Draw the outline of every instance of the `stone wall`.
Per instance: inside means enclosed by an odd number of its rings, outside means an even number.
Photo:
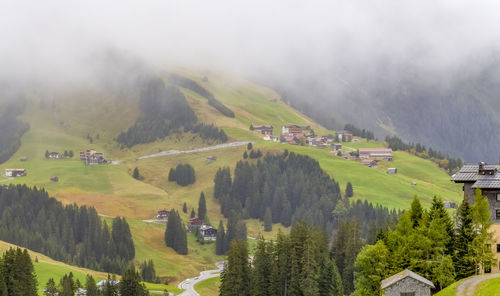
[[[430,287],[421,282],[414,279],[410,277],[406,277],[390,286],[385,289],[385,296],[400,296],[402,292],[415,292],[415,296],[430,296],[431,292]]]

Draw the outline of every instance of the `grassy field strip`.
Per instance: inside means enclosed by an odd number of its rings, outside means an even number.
[[[164,156],[180,154],[187,153],[203,152],[208,151],[220,149],[231,147],[235,147],[247,145],[250,142],[233,142],[231,143],[226,143],[213,146],[206,147],[189,150],[179,151],[181,150],[173,150],[165,151],[149,155],[139,157],[138,160],[145,159],[156,157],[160,157]]]
[[[220,277],[215,277],[200,282],[195,285],[195,289],[200,295],[201,296],[215,296],[219,295],[220,279]]]

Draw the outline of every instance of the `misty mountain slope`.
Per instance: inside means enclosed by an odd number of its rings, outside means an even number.
[[[456,157],[462,157],[467,163],[482,160],[496,163],[500,154],[500,110],[500,64],[494,59],[482,59],[478,62],[472,62],[444,70],[427,70],[420,66],[408,63],[402,64],[393,63],[367,64],[362,67],[340,73],[338,69],[321,77],[305,76],[297,86],[282,89],[287,92],[289,101],[303,112],[328,126],[342,128],[345,123],[352,123],[357,126],[374,131],[379,138],[394,134],[399,136],[408,142],[420,143]]]

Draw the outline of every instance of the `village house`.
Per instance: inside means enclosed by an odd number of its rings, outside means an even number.
[[[5,169],[5,176],[8,177],[12,177],[25,176],[27,175],[26,170],[27,169]]]
[[[92,149],[88,149],[88,150],[81,152],[80,153],[80,160],[84,161],[85,163],[89,165],[102,164],[106,164],[109,162],[104,158],[104,154],[102,153]]]
[[[301,143],[301,141],[305,142],[306,140],[305,136],[302,134],[288,134],[284,135],[281,135],[280,140],[280,142],[295,145],[297,145]]]
[[[160,209],[157,213],[157,219],[160,220],[168,220],[169,215],[169,211],[165,209],[161,210]]]
[[[432,282],[421,276],[409,270],[405,270],[381,281],[381,289],[385,291],[385,296],[431,296],[431,289],[434,289],[435,287]]]
[[[445,208],[452,209],[456,208],[456,203],[451,201],[443,201],[443,205]]]
[[[490,229],[493,233],[493,238],[494,242],[491,247],[495,255],[494,258],[498,263],[500,265],[500,165],[489,165],[483,162],[482,162],[477,165],[464,165],[459,172],[452,176],[452,181],[463,184],[464,195],[464,199],[467,198],[470,204],[473,204],[475,192],[476,189],[481,189],[483,196],[487,197],[490,205],[491,217],[493,224]],[[500,272],[500,266],[492,265],[491,272]]]
[[[361,159],[361,163],[365,166],[372,168],[377,168],[377,162],[374,160],[367,159],[363,159],[362,161]]]
[[[290,124],[288,125],[284,125],[282,128],[282,135],[285,134],[285,135],[292,134],[296,135],[297,134],[302,134],[302,127],[296,125]]]
[[[205,240],[216,240],[217,232],[217,230],[211,226],[209,225],[203,225],[199,228],[200,230],[200,232],[204,239]]]
[[[388,168],[387,171],[388,174],[397,174],[397,168]]]
[[[393,153],[392,149],[388,148],[360,148],[359,151],[359,158],[362,159],[375,159],[388,161],[392,161],[393,159]]]
[[[59,178],[56,176],[52,176],[50,179],[51,182],[55,183],[59,182]]]
[[[119,286],[120,282],[119,280],[102,280],[96,284],[97,288],[102,291],[108,282],[112,285],[112,286],[117,287]]]
[[[64,158],[64,155],[61,154],[57,152],[50,152],[47,154],[47,158],[54,159],[60,159]]]
[[[335,143],[331,145],[332,149],[333,150],[338,151],[336,150],[341,150],[342,148],[342,144],[338,143]]]
[[[217,160],[217,157],[215,156],[207,156],[206,161],[208,162],[206,163],[210,163],[213,162]]]
[[[188,227],[189,231],[191,231],[196,228],[201,228],[203,224],[203,223],[202,219],[198,218],[199,217],[194,217],[189,220]]]
[[[25,156],[24,156],[20,158],[20,161],[23,162],[27,161],[27,157]]]
[[[324,136],[320,137],[328,143],[330,143],[334,141],[335,137],[331,134],[326,134],[328,135],[322,135]]]
[[[351,142],[353,137],[353,136],[352,132],[343,130],[337,132],[337,137],[338,141],[343,142]]]
[[[257,126],[253,126],[253,130],[259,131],[262,135],[272,136],[273,134],[273,126],[269,125],[259,125]]]

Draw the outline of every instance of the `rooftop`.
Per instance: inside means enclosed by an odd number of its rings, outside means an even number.
[[[431,288],[435,288],[435,287],[432,282],[421,276],[409,270],[405,270],[403,271],[398,273],[382,281],[381,285],[381,289],[385,289],[399,281],[407,277],[410,277],[431,287]]]
[[[471,188],[491,189],[496,188],[500,188],[500,165],[491,165],[483,164],[481,170],[484,173],[480,173],[480,164],[476,165],[464,165],[459,172],[452,176],[452,181],[459,183],[474,183]]]

